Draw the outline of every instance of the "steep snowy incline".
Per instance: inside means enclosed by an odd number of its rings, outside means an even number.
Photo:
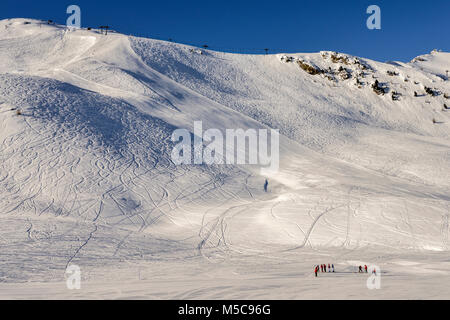
[[[61,26],[50,26],[31,19],[0,20],[0,235],[0,282],[61,281],[66,267],[72,263],[80,265],[87,280],[103,281],[106,270],[128,276],[127,271],[150,267],[160,279],[170,278],[181,283],[193,273],[206,275],[213,268],[215,274],[237,274],[248,277],[240,268],[256,266],[264,273],[264,265],[279,265],[274,270],[290,273],[300,260],[305,262],[299,268],[308,267],[317,257],[328,256],[349,271],[352,259],[372,259],[388,268],[390,262],[422,255],[440,261],[450,246],[448,221],[450,176],[449,112],[442,109],[449,91],[448,80],[438,76],[448,64],[448,53],[435,52],[409,64],[382,63],[336,53],[255,56],[219,53],[161,41],[128,37],[114,32],[105,37],[95,30],[68,30]],[[175,165],[171,160],[172,132],[177,128],[193,129],[193,122],[203,120],[203,129],[274,128],[280,130],[280,171],[269,175],[269,193],[263,190],[264,177],[255,166],[214,165]],[[377,80],[387,91],[377,95],[371,86]],[[279,266],[280,261],[293,264],[285,270]],[[178,273],[179,267],[188,263],[190,269]],[[393,91],[401,94],[393,101]],[[302,278],[309,275],[309,271],[302,271]]]
[[[444,108],[450,104],[444,94],[450,95],[450,82],[424,71],[414,64],[381,63],[344,54],[325,52],[310,54],[274,55],[242,55],[200,50],[172,43],[147,39],[131,38],[132,47],[149,66],[182,84],[221,104],[243,113],[271,127],[278,128],[282,134],[315,150],[383,173],[427,184],[449,184],[450,176],[447,169],[449,162],[448,145],[450,129],[450,113]],[[428,64],[443,74],[447,68],[450,60],[448,53],[432,52]],[[428,149],[430,143],[441,145],[437,150],[417,155],[414,150]],[[372,86],[377,80],[386,92],[382,95],[375,94]],[[405,147],[411,146],[410,150],[389,148],[400,140]],[[299,62],[305,69],[317,70],[319,74],[310,74],[301,68]],[[425,88],[436,90],[436,96],[427,95]],[[353,153],[353,149],[362,149],[366,152]],[[386,141],[386,145],[380,145],[379,140]],[[385,153],[390,160],[386,162]]]
[[[448,136],[448,125],[444,131],[437,130],[430,122],[417,121],[426,115],[431,120],[431,114],[422,108],[423,100],[413,98],[414,90],[422,94],[425,86],[434,87],[444,92],[450,90],[448,82],[431,74],[424,74],[414,65],[405,67],[381,63],[344,54],[325,52],[310,54],[276,55],[242,55],[200,50],[172,43],[147,39],[132,38],[133,49],[154,69],[222,104],[259,118],[265,122],[274,122],[290,137],[313,146],[326,144],[330,138],[328,134],[314,138],[317,134],[313,129],[320,130],[332,126],[330,130],[339,134],[341,130],[350,129],[362,124],[396,130],[408,130],[415,133],[426,133],[433,136]],[[446,53],[434,52],[435,60],[434,67],[444,74],[450,59]],[[370,86],[376,80],[386,83],[389,95],[379,96],[375,94]],[[296,59],[326,73],[315,76],[301,70]],[[438,99],[430,101],[429,111],[433,110],[442,101],[442,96]],[[395,90],[403,96],[399,101],[392,101],[391,94]],[[410,112],[404,113],[406,106]],[[300,124],[304,128],[297,128]]]

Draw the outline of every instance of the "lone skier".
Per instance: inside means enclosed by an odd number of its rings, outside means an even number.
[[[266,178],[264,185],[264,191],[267,192],[268,188],[268,181]]]

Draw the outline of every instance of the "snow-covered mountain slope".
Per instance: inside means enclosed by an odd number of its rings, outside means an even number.
[[[398,296],[404,282],[395,277],[399,265],[413,263],[418,269],[407,278],[413,284],[418,273],[426,274],[432,284],[443,273],[448,277],[450,186],[450,112],[446,109],[450,87],[446,72],[450,67],[450,54],[436,51],[407,63],[384,63],[327,51],[309,54],[241,55],[202,50],[184,45],[111,33],[107,37],[94,30],[72,30],[28,19],[0,20],[0,250],[0,282],[60,281],[68,264],[79,264],[86,280],[104,282],[105,274],[120,284],[136,270],[147,270],[147,277],[177,281],[168,297],[238,297],[221,288],[228,281],[238,287],[247,279],[288,279],[296,269],[296,277],[310,280],[312,266],[319,258],[333,261],[344,276],[358,262],[377,263],[393,275],[392,296]],[[204,129],[272,128],[280,130],[280,171],[269,176],[269,193],[263,191],[264,176],[251,165],[175,165],[171,159],[171,133],[177,128],[193,129],[194,121],[202,120]],[[201,274],[211,278],[201,295],[184,281]],[[257,297],[283,297],[285,283],[276,290],[254,292]],[[442,273],[434,272],[425,261],[434,261]],[[354,285],[365,289],[365,281],[347,279]],[[293,290],[288,296],[302,298],[302,290]],[[263,280],[260,285],[273,287],[273,282]],[[160,296],[154,290],[146,296]]]

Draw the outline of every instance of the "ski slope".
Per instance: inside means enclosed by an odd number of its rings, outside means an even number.
[[[450,113],[443,105],[449,106],[450,85],[445,71],[450,69],[450,53],[434,51],[408,62],[382,62],[331,52],[266,55],[242,55],[210,51],[179,44],[112,33],[105,36],[94,30],[72,30],[30,19],[0,20],[0,241],[0,298],[220,298],[293,299],[316,298],[450,298],[449,224],[450,206]],[[194,121],[202,120],[204,129],[272,128],[280,130],[280,171],[263,177],[257,167],[242,165],[175,165],[171,159],[171,133],[177,128],[193,129]],[[365,275],[354,273],[359,264],[374,264],[382,268],[382,290],[367,290]],[[82,270],[82,289],[71,291],[65,287],[65,269],[74,263]],[[338,272],[313,278],[313,265],[333,262]],[[385,89],[385,95],[377,95],[371,87],[376,79]],[[264,179],[269,178],[269,193],[263,190]],[[301,65],[313,68],[317,75],[302,70]],[[393,91],[400,99],[393,101]]]

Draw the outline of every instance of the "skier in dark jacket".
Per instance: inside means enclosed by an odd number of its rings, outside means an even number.
[[[264,185],[264,191],[267,192],[268,188],[268,181],[266,178]]]

